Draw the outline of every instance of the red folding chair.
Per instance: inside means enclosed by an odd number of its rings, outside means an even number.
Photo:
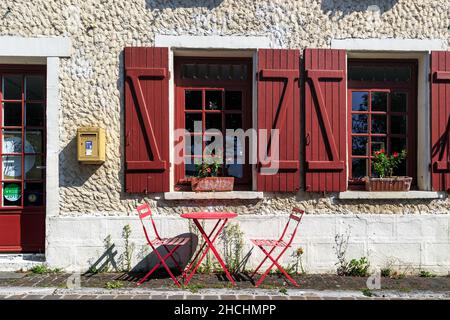
[[[297,208],[293,208],[293,212],[290,216],[288,221],[283,231],[281,236],[278,240],[258,239],[250,239],[253,244],[259,247],[266,256],[252,274],[251,277],[252,279],[267,259],[271,259],[272,263],[268,269],[264,273],[255,285],[257,288],[275,265],[286,277],[290,281],[297,287],[299,286],[295,281],[282,267],[278,262],[278,261],[286,251],[290,247],[295,236],[299,225],[303,216],[304,212],[303,210]],[[293,228],[291,236],[287,243],[283,240],[286,234],[289,226],[292,220],[294,220],[293,224]],[[271,256],[276,248],[283,248],[276,258],[274,258]],[[269,252],[264,247],[269,247],[271,248]],[[300,214],[299,216],[294,213]]]
[[[136,285],[140,285],[162,264],[173,280],[179,287],[182,287],[167,265],[165,261],[170,257],[173,261],[181,273],[183,273],[183,270],[180,265],[173,256],[177,249],[181,246],[189,243],[190,239],[191,238],[187,237],[161,238],[157,230],[156,225],[153,219],[150,207],[147,203],[141,205],[137,207],[138,214],[143,228],[146,239],[153,251],[159,258],[160,262],[153,267]],[[145,226],[144,220],[146,217],[150,217],[156,238],[154,240],[150,240],[150,239]],[[163,257],[155,247],[156,246],[163,246],[168,253]],[[174,247],[169,250],[169,246]]]

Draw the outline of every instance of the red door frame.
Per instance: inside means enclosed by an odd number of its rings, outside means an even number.
[[[348,59],[348,68],[351,66],[408,66],[411,70],[411,80],[407,83],[383,81],[374,82],[364,81],[348,80],[348,100],[347,104],[348,116],[348,167],[349,189],[361,189],[363,182],[352,180],[352,91],[385,92],[407,92],[409,97],[407,110],[408,114],[407,143],[408,152],[407,161],[407,174],[413,177],[413,187],[417,187],[417,92],[417,75],[418,61],[414,59]],[[368,136],[370,136],[371,123],[368,123]],[[389,119],[387,119],[387,128],[389,128]],[[371,153],[370,148],[367,152]]]
[[[242,102],[243,106],[243,110],[239,111],[234,110],[228,111],[224,109],[216,111],[195,110],[189,110],[189,113],[202,113],[202,130],[205,130],[205,113],[236,114],[242,114],[242,122],[244,131],[252,127],[252,58],[246,58],[185,57],[176,57],[174,62],[175,106],[175,129],[180,128],[185,128],[185,122],[184,91],[188,89],[209,91],[210,90],[221,90],[240,91],[244,92]],[[183,79],[181,72],[183,64],[190,63],[210,63],[221,64],[236,63],[247,64],[247,80],[203,80]],[[252,175],[251,166],[249,163],[248,153],[249,147],[247,142],[245,149],[247,151],[245,156],[244,175],[243,179],[236,179],[235,189],[251,189],[252,185]],[[182,190],[187,188],[184,185],[189,183],[189,179],[185,179],[185,168],[184,164],[175,165],[175,190]],[[222,115],[222,128],[225,128],[225,117]],[[203,105],[205,101],[203,92]]]
[[[31,182],[42,183],[43,185],[42,205],[34,207],[24,207],[24,182],[26,182],[24,169],[21,173],[22,175],[21,180],[7,180],[21,182],[22,201],[20,206],[3,207],[0,201],[0,226],[3,230],[0,233],[0,252],[16,252],[43,253],[45,249],[45,215],[46,191],[45,181],[46,171],[44,168],[43,178],[39,180],[34,180]],[[22,134],[22,152],[20,153],[22,158],[22,169],[24,168],[25,150],[25,128],[24,124],[25,114],[25,89],[24,80],[27,75],[42,75],[44,79],[44,100],[32,100],[31,103],[41,103],[44,105],[43,126],[35,127],[30,127],[31,129],[42,130],[42,152],[36,155],[42,156],[42,164],[45,169],[46,163],[46,99],[46,67],[39,65],[0,65],[0,85],[2,80],[3,75],[7,74],[22,75],[22,95],[21,100],[5,100],[9,102],[17,102],[22,104],[22,125],[19,127],[5,127],[9,130],[21,130]],[[0,86],[0,104],[3,109],[3,88]],[[0,152],[3,152],[3,134],[0,132]],[[0,125],[3,130],[3,112],[0,112]],[[0,172],[3,172],[3,162],[0,160]],[[3,183],[3,175],[0,178]]]

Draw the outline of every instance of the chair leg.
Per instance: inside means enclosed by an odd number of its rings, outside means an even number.
[[[276,259],[272,258],[272,256],[262,247],[260,247],[261,249],[272,262],[271,266],[268,268],[264,274],[264,277],[263,277],[259,280],[255,286],[258,287],[259,285],[262,281],[267,275],[269,271],[274,267],[272,266],[277,266],[277,267],[284,275],[294,286],[299,287],[299,286],[295,281],[284,269],[278,262],[279,258],[284,254],[288,247],[284,247],[286,248],[278,255]]]
[[[251,275],[250,277],[253,278],[256,274],[257,272],[267,259],[269,257],[265,256],[264,258],[258,266]],[[275,247],[272,247],[271,251],[268,253],[270,254],[274,251]]]

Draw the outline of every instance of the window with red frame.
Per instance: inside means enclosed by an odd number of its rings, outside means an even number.
[[[251,171],[248,164],[248,157],[245,153],[248,148],[237,139],[227,138],[225,134],[227,129],[241,129],[245,130],[251,127],[251,77],[251,59],[177,58],[175,65],[176,105],[176,127],[185,129],[189,132],[190,144],[185,145],[185,164],[176,166],[175,173],[178,189],[192,177],[198,175],[196,163],[200,163],[205,156],[203,151],[220,136],[205,132],[211,129],[215,129],[221,132],[223,137],[223,149],[219,155],[224,163],[221,167],[221,175],[235,177],[237,186],[249,186],[251,181]],[[226,144],[234,145],[235,160],[226,159]],[[244,157],[245,164],[238,163],[237,157]],[[199,130],[194,131],[196,124]]]
[[[1,132],[0,142],[1,158],[1,186],[0,190],[1,198],[0,208],[40,207],[44,206],[45,156],[45,116],[46,102],[45,91],[46,85],[45,68],[28,66],[22,67],[0,66],[0,103],[3,110],[0,114]]]
[[[349,127],[350,131],[349,138],[349,168],[350,186],[362,185],[362,179],[366,176],[374,176],[372,161],[375,152],[383,150],[389,154],[406,150],[408,154],[406,160],[395,170],[394,175],[401,175],[416,176],[416,133],[417,129],[416,110],[416,61],[402,61],[382,60],[372,61],[350,60],[348,68],[349,106]]]

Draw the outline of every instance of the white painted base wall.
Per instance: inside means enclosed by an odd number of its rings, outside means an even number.
[[[369,258],[372,268],[382,268],[391,263],[394,270],[413,272],[424,270],[447,275],[450,270],[450,215],[305,215],[294,243],[293,249],[304,247],[304,267],[308,273],[335,273],[336,256],[333,248],[335,244],[335,235],[344,233],[350,226],[350,237],[347,255],[348,260],[365,256]],[[52,217],[48,220],[46,262],[52,267],[62,268],[68,271],[85,271],[105,252],[104,239],[109,235],[117,250],[116,262],[124,251],[122,232],[124,226],[129,223],[132,227],[131,242],[135,245],[133,266],[139,262],[139,251],[146,245],[141,226],[137,217],[122,217],[78,216],[76,217]],[[287,220],[288,216],[263,216],[247,215],[231,220],[231,223],[239,222],[242,230],[245,234],[245,244],[244,255],[253,248],[248,238],[276,238],[281,232]],[[163,236],[172,236],[189,232],[188,221],[178,217],[164,216],[155,217],[158,228]],[[256,247],[251,253],[247,268],[255,267],[262,257]],[[284,257],[283,264],[293,263],[290,250]]]

